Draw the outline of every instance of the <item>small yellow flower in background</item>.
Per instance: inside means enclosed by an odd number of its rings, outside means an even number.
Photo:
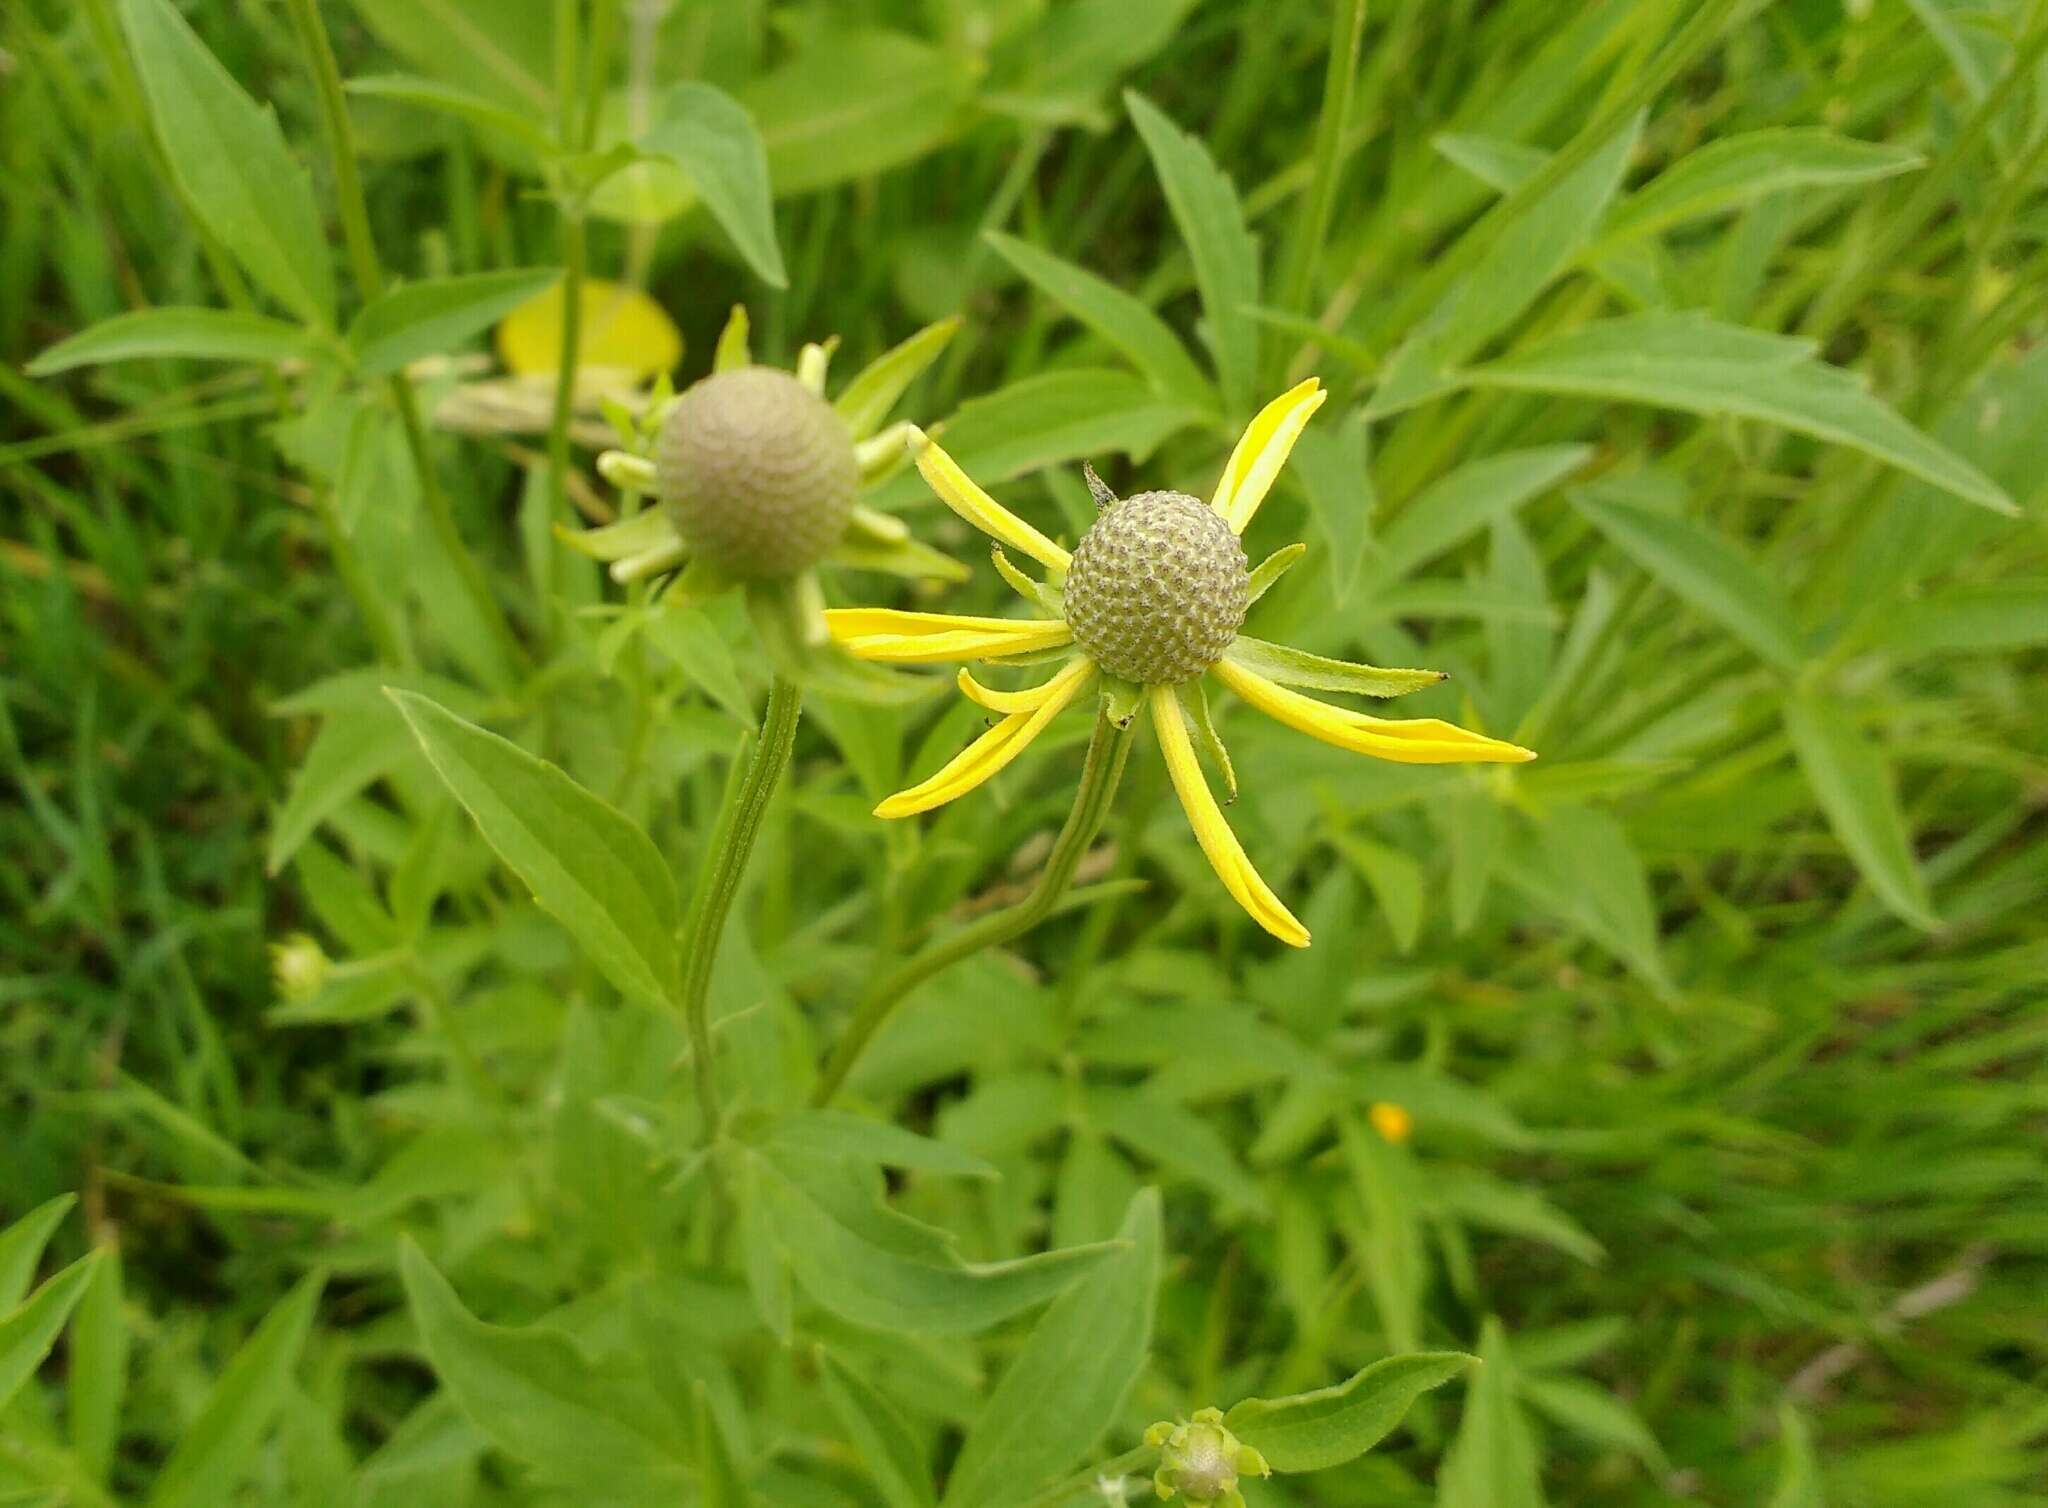
[[[1413,1118],[1410,1112],[1399,1104],[1382,1101],[1371,1104],[1368,1113],[1370,1123],[1382,1138],[1392,1144],[1403,1144],[1410,1138],[1413,1128]]]
[[[581,285],[577,368],[616,371],[635,383],[672,372],[683,354],[683,339],[673,320],[658,302],[637,287],[599,279],[585,279]],[[497,329],[496,341],[501,361],[516,376],[543,376],[553,380],[560,363],[564,285],[557,283],[506,316]]]
[[[1110,714],[1126,725],[1142,706],[1151,716],[1171,779],[1204,854],[1230,894],[1268,932],[1292,946],[1308,946],[1310,934],[1257,874],[1221,813],[1197,760],[1197,740],[1214,760],[1233,799],[1236,779],[1209,715],[1205,686],[1211,677],[1275,720],[1340,748],[1401,763],[1523,762],[1534,753],[1436,719],[1382,719],[1324,703],[1289,687],[1392,697],[1439,683],[1443,673],[1358,666],[1241,635],[1246,611],[1306,550],[1295,544],[1251,570],[1238,539],[1263,503],[1302,430],[1327,395],[1312,378],[1274,400],[1256,416],[1234,449],[1211,502],[1164,490],[1117,499],[1089,468],[1086,476],[1102,512],[1071,553],[994,501],[942,448],[913,427],[906,433],[919,470],[943,502],[996,541],[996,570],[1042,617],[1015,619],[854,608],[826,613],[832,632],[856,657],[901,665],[979,660],[1008,665],[1063,660],[1050,680],[1023,692],[992,691],[962,668],[957,683],[967,698],[1001,716],[999,721],[936,775],[880,804],[877,815],[894,818],[928,811],[972,790],[1012,762],[1058,713],[1099,682]],[[1048,579],[1036,580],[1008,560],[1005,545],[1043,566]]]

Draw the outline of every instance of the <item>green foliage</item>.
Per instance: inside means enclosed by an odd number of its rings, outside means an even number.
[[[0,22],[0,1146],[0,1503],[484,1508],[751,1503],[816,1508],[1097,1508],[1150,1495],[1148,1426],[1214,1417],[1273,1471],[1239,1483],[1249,1508],[1647,1504],[2003,1508],[2042,1504],[2042,1115],[2048,323],[2048,22],[2038,5],[1145,0],[292,1],[18,0]],[[817,595],[741,596],[646,563],[673,531],[657,508],[598,479],[600,449],[645,444],[674,389],[739,360],[793,367],[804,358],[860,446],[867,488],[824,601],[1011,616],[1020,606],[902,453],[896,421],[919,424],[1022,518],[1069,546],[1095,517],[1081,461],[1115,487],[1210,493],[1243,423],[1310,373],[1331,392],[1248,534],[1256,607],[1235,656],[1269,677],[1380,717],[1450,717],[1538,750],[1529,766],[1437,769],[1375,764],[1277,728],[1224,697],[1187,701],[1248,854],[1317,937],[1283,957],[1222,896],[1142,746],[1070,891],[1039,927],[921,982],[826,1095],[823,1065],[889,973],[1027,898],[1072,799],[1085,723],[1070,714],[972,798],[902,825],[870,811],[988,726],[939,673],[852,670],[815,644]],[[675,319],[685,354],[656,383],[497,372],[490,328],[540,290],[593,277],[643,288]],[[781,786],[737,811],[777,665],[808,681]],[[731,913],[684,904],[696,875],[719,876]],[[1009,567],[1032,613],[1061,597]],[[1047,672],[987,666],[999,694]]]

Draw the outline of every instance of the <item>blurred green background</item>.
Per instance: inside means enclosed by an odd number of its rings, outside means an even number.
[[[1230,819],[1319,941],[1287,957],[1238,915],[1201,862],[1155,758],[1134,758],[1094,877],[1136,883],[925,990],[860,1072],[858,1104],[1000,1168],[1001,1181],[893,1180],[905,1206],[985,1261],[1109,1234],[1140,1184],[1164,1190],[1167,1254],[1149,1366],[1108,1433],[1119,1451],[1154,1417],[1332,1381],[1391,1349],[1486,1347],[1488,1383],[1430,1396],[1368,1463],[1246,1489],[1253,1503],[1982,1506],[2048,1503],[2048,696],[2048,7],[2039,0],[1371,0],[1345,68],[1346,6],[1291,0],[596,0],[567,116],[598,145],[636,132],[672,82],[708,80],[744,106],[764,141],[787,288],[768,287],[673,171],[631,168],[591,203],[589,273],[647,290],[682,336],[677,383],[700,377],[735,302],[767,362],[836,333],[843,375],[935,319],[963,324],[899,412],[932,427],[1009,506],[1070,541],[1091,509],[1078,469],[1204,494],[1256,404],[1311,370],[1335,390],[1250,542],[1313,548],[1250,626],[1318,651],[1454,672],[1399,712],[1458,717],[1542,752],[1526,770],[1369,766],[1234,711],[1223,719],[1245,790]],[[486,1319],[560,1314],[617,1344],[634,1282],[667,1282],[752,1426],[741,1468],[764,1503],[882,1502],[808,1395],[809,1351],[762,1340],[676,1191],[688,1097],[676,1026],[618,1001],[483,848],[376,697],[378,644],[335,568],[335,507],[413,683],[558,761],[637,818],[688,875],[736,733],[767,674],[737,612],[684,642],[645,632],[549,527],[605,514],[586,413],[564,503],[549,496],[546,385],[507,389],[481,337],[419,367],[440,484],[526,664],[497,639],[423,515],[401,448],[343,464],[314,430],[304,366],[147,359],[29,378],[32,357],[98,321],[152,304],[280,309],[180,202],[112,0],[12,0],[0,41],[0,1222],[72,1193],[45,1267],[108,1247],[70,1329],[0,1412],[0,1503],[506,1504],[569,1500],[436,1390],[395,1275],[400,1235],[415,1237]],[[870,820],[872,802],[964,741],[980,715],[941,696],[898,706],[815,698],[717,986],[759,1083],[799,1082],[875,957],[1026,881],[1070,794],[1086,720],[1071,716],[990,790],[910,830]],[[560,265],[563,226],[526,149],[494,127],[367,91],[348,98],[375,244],[397,278]],[[553,0],[358,0],[320,5],[345,77],[423,77],[544,124],[564,106]],[[348,267],[319,102],[284,5],[204,0],[180,9],[311,175],[338,285]],[[941,1464],[1023,1331],[891,1350],[885,1386]],[[977,574],[943,595],[848,577],[834,599],[998,610],[981,545],[904,471],[877,498]],[[212,1409],[265,1313],[304,1333],[263,1387]],[[322,991],[281,995],[265,949],[304,932],[340,967]],[[241,1430],[194,1486],[163,1467],[202,1419]],[[42,1244],[16,1232],[0,1263],[0,1313],[28,1292]],[[1104,314],[1076,267],[1123,290],[1169,331]],[[1147,148],[1128,89],[1189,134]],[[465,1020],[481,1087],[435,1021]]]

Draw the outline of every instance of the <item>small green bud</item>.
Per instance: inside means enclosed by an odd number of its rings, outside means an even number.
[[[678,396],[664,417],[657,446],[656,490],[690,553],[743,580],[793,577],[817,562],[844,536],[856,500],[861,476],[849,430],[832,407],[786,372],[762,367],[744,367],[706,377]]]
[[[1161,1460],[1153,1479],[1156,1493],[1161,1500],[1183,1495],[1191,1508],[1246,1508],[1238,1483],[1241,1477],[1266,1477],[1271,1469],[1259,1451],[1240,1442],[1223,1424],[1223,1412],[1214,1408],[1198,1409],[1189,1423],[1159,1422],[1147,1429],[1145,1443],[1161,1450]]]
[[[271,945],[270,949],[273,977],[279,996],[287,1003],[302,1004],[317,996],[327,979],[332,964],[318,940],[299,932]]]
[[[1219,660],[1237,636],[1248,608],[1249,570],[1244,550],[1228,524],[1208,505],[1185,493],[1154,490],[1108,505],[1075,548],[1065,583],[1065,615],[1077,643],[1107,674],[1143,685],[1175,685],[1199,677]]]

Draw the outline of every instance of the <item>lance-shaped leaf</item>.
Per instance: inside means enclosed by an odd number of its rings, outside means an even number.
[[[656,123],[641,139],[642,150],[669,161],[687,177],[705,206],[755,273],[773,288],[787,287],[787,277],[776,235],[767,156],[760,134],[747,110],[720,89],[694,80],[673,86],[662,98]]]
[[[364,376],[387,375],[422,357],[448,353],[556,283],[562,275],[558,268],[510,270],[423,280],[392,289],[364,307],[349,328],[348,340]]]
[[[121,361],[163,357],[271,364],[305,357],[316,349],[312,336],[298,325],[248,312],[202,308],[165,307],[134,311],[102,321],[48,349],[27,366],[29,376],[42,377],[84,366]]]
[[[1317,1471],[1349,1461],[1371,1449],[1398,1425],[1415,1398],[1462,1373],[1475,1359],[1459,1352],[1407,1354],[1377,1361],[1335,1386],[1272,1400],[1253,1398],[1240,1402],[1227,1412],[1224,1424],[1243,1442],[1259,1450],[1277,1472]]]
[[[576,783],[563,771],[412,692],[392,691],[391,696],[439,775],[473,818],[488,843],[528,888],[542,907],[560,920],[621,992],[650,1004],[666,1002],[677,978],[676,935],[682,914],[673,876],[649,839],[627,818]]]

